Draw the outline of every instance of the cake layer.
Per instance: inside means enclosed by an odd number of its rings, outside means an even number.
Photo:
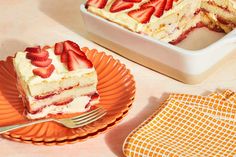
[[[212,2],[207,1],[203,1],[201,4],[201,8],[203,11],[205,15],[202,16],[202,22],[206,25],[210,27],[219,27],[227,33],[231,31],[232,29],[236,27],[236,8],[233,9],[233,7],[232,3],[228,0],[223,3],[223,0],[222,2],[218,1]]]
[[[207,3],[205,2],[212,3],[217,4],[215,5],[222,7],[220,8],[225,8],[231,12],[234,13],[236,13],[236,1],[234,0],[202,0],[202,3]]]
[[[160,19],[153,16],[149,23],[144,26],[143,33],[155,38],[166,42],[170,42],[175,40],[184,32],[185,32],[193,27],[196,27],[197,25],[201,20],[201,18],[199,12],[198,8],[199,10],[200,3],[191,3],[188,1],[183,1],[178,5],[180,6],[170,11],[163,15]],[[185,15],[188,14],[188,16]]]
[[[33,69],[36,68],[31,62],[30,60],[26,58],[26,52],[18,52],[15,57],[14,64],[15,65],[17,74],[20,79],[20,82],[24,91],[28,91],[29,92],[25,92],[27,97],[31,96],[34,97],[34,96],[46,94],[51,92],[71,87],[78,85],[83,86],[85,86],[89,84],[97,83],[97,77],[95,69],[93,68],[80,69],[72,71],[68,71],[66,65],[60,62],[60,58],[54,54],[52,47],[51,49],[46,50],[49,52],[49,56],[52,60],[52,64],[54,65],[56,70],[52,74],[49,78],[45,79],[33,74]]]
[[[82,87],[77,87],[67,90],[62,91],[60,94],[53,95],[44,99],[42,99],[38,100],[32,97],[29,98],[28,101],[30,105],[29,110],[29,112],[33,112],[44,106],[50,105],[63,100],[66,99],[71,98],[75,99],[73,98],[79,97],[85,95],[91,95],[95,93],[96,93],[96,84],[91,84],[93,85]]]
[[[80,48],[77,44],[67,39],[66,41],[55,43],[54,47],[45,46],[43,47],[37,46],[31,47],[27,47],[24,52],[17,52],[14,58],[13,62],[17,76],[17,87],[23,102],[28,119],[42,118],[50,114],[57,114],[83,112],[89,109],[91,104],[99,101],[99,95],[97,92],[97,85],[98,81],[95,69],[91,61],[87,58],[85,53]]]
[[[75,98],[74,97],[73,101],[72,101],[67,104],[60,106],[52,105],[46,106],[43,108],[38,112],[33,114],[31,113],[26,113],[27,118],[32,119],[36,119],[45,117],[49,115],[50,114],[54,115],[59,114],[68,114],[81,112],[85,112],[89,110],[91,106],[97,103],[98,103],[99,100],[97,99],[91,99],[91,96],[83,96]]]

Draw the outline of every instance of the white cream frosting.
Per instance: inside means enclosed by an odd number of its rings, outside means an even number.
[[[54,50],[55,49],[51,48],[47,50],[49,53],[49,58],[52,59],[52,63],[55,67],[55,69],[49,78],[42,78],[39,76],[33,74],[33,69],[37,68],[39,68],[31,64],[31,60],[26,58],[26,52],[17,52],[13,62],[15,67],[15,69],[22,87],[25,92],[27,97],[38,95],[38,94],[55,90],[61,86],[63,84],[66,88],[67,84],[69,85],[76,85],[80,79],[79,78],[86,78],[87,79],[83,79],[83,82],[79,82],[83,87],[83,85],[97,83],[97,79],[96,72],[94,68],[84,68],[72,71],[68,71],[66,65],[60,61],[60,57],[54,54]],[[70,80],[69,81],[68,83],[66,83],[66,80]],[[90,77],[94,77],[92,78],[90,80]]]
[[[132,8],[119,12],[115,13],[111,13],[109,10],[111,5],[114,0],[110,0],[104,9],[100,9],[92,6],[89,7],[88,10],[102,17],[119,24],[135,32],[138,32],[143,34],[147,34],[154,37],[168,42],[178,37],[177,34],[181,34],[183,30],[177,30],[176,28],[182,27],[181,26],[181,19],[184,15],[185,20],[187,18],[191,19],[198,8],[200,8],[200,0],[195,0],[196,4],[189,0],[183,0],[173,4],[173,8],[169,11],[165,11],[163,15],[159,18],[158,18],[153,15],[152,16],[150,20],[147,24],[143,24],[130,17],[127,13],[131,10],[137,9],[142,4],[148,1],[148,0],[143,1],[140,3],[134,3],[134,5]],[[195,19],[192,23],[193,27],[197,24]],[[173,33],[174,29],[178,33]],[[159,32],[160,36],[157,35]],[[178,17],[177,13],[179,13]],[[200,19],[199,17],[199,21],[200,23]]]
[[[79,77],[84,74],[87,73],[92,72],[96,69],[92,68],[87,69],[89,68],[80,69],[72,71],[68,71],[66,65],[60,61],[60,57],[54,54],[53,49],[48,49],[49,54],[49,58],[52,59],[52,63],[55,67],[55,69],[51,76],[45,79],[46,78],[40,78],[42,77],[33,74],[33,69],[37,68],[39,68],[31,64],[31,60],[26,58],[26,52],[17,52],[16,56],[14,60],[15,67],[19,73],[21,78],[27,82],[29,84],[36,84],[45,81],[52,81],[57,80],[62,78],[66,78],[74,76],[78,76]]]
[[[91,6],[87,9],[91,12],[120,25],[133,31],[139,33],[148,35],[166,42],[169,42],[177,38],[183,33],[187,30],[187,28],[195,27],[197,23],[201,22],[202,18],[201,15],[195,15],[196,12],[201,9],[201,4],[210,1],[208,0],[179,0],[173,3],[172,9],[168,11],[165,11],[163,15],[159,19],[153,15],[150,20],[147,24],[142,24],[130,17],[127,13],[131,10],[137,9],[143,3],[147,2],[148,0],[143,1],[139,3],[134,3],[134,6],[132,8],[115,13],[111,13],[109,10],[114,0],[109,0],[105,8],[101,9]],[[236,0],[209,0],[213,1],[220,6],[231,8],[234,8],[233,12],[236,12]],[[231,13],[230,19],[232,19],[231,16],[235,17],[235,13]],[[215,11],[213,16],[211,17],[215,17]],[[217,9],[222,9],[220,8],[214,8]]]

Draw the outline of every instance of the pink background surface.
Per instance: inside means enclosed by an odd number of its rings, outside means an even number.
[[[78,6],[85,1],[73,0],[22,0],[13,0],[5,1],[1,0],[0,5],[0,59],[3,60],[9,55],[13,55],[15,51],[22,50],[29,45],[42,44],[52,44],[58,41],[62,41],[68,39],[76,41],[81,47],[85,46],[103,51],[124,63],[134,76],[137,88],[135,100],[133,106],[126,117],[116,126],[111,130],[96,137],[83,142],[61,146],[37,146],[30,144],[25,144],[8,140],[0,137],[0,156],[9,157],[29,157],[33,156],[42,157],[40,156],[49,157],[58,155],[63,156],[103,157],[105,156],[109,157],[122,156],[122,146],[125,139],[129,133],[149,116],[157,109],[160,102],[165,98],[166,94],[173,92],[197,94],[206,94],[217,89],[223,89],[228,88],[236,91],[236,56],[232,58],[206,80],[200,84],[196,85],[187,85],[167,77],[136,64],[115,54],[115,53],[105,49],[87,40],[86,39],[86,33]]]

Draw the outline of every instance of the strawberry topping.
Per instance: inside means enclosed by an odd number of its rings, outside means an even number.
[[[39,53],[41,50],[40,46],[37,46],[33,47],[27,47],[25,50],[26,52],[31,53]]]
[[[132,2],[128,2],[121,0],[116,0],[112,5],[110,9],[110,12],[115,13],[113,12],[117,12],[128,9],[133,7],[133,3]]]
[[[33,72],[34,74],[39,76],[43,78],[47,78],[51,76],[52,72],[56,69],[55,68],[53,64],[51,64],[47,67],[41,67],[34,69],[33,68]]]
[[[165,8],[166,12],[167,11],[171,9],[173,5],[173,0],[167,0]]]
[[[69,71],[75,70],[79,68],[89,68],[93,67],[92,63],[88,60],[84,52],[80,49],[79,45],[74,42],[70,41],[71,40],[66,40],[66,41],[58,43],[55,44],[55,48],[54,53],[60,55],[60,59],[62,63],[66,64],[67,67]]]
[[[32,60],[31,63],[32,64],[38,67],[46,67],[50,65],[52,61],[53,60],[48,58],[47,60],[43,61]]]
[[[155,10],[155,8],[151,6],[147,6],[149,7],[145,7],[135,10],[129,11],[128,14],[129,16],[142,23],[146,23],[149,22],[150,19]]]
[[[47,60],[49,55],[47,51],[44,50],[40,51],[41,50],[37,51],[39,50],[35,51],[37,50],[28,52],[27,51],[26,58],[29,59],[37,61],[43,61]]]
[[[141,8],[144,8],[152,6],[156,9],[155,10],[154,15],[159,18],[160,17],[162,16],[166,5],[166,0],[152,0],[148,2],[141,5]]]
[[[40,46],[36,46],[38,47],[29,47],[24,50],[27,51],[26,58],[31,60],[31,64],[33,64],[35,66],[40,67],[38,68],[33,69],[33,73],[43,78],[47,78],[51,75],[55,68],[54,65],[50,64],[52,63],[52,59],[49,59],[49,54],[47,50],[47,49],[51,47],[47,46],[44,46],[41,50]]]
[[[101,9],[104,8],[107,2],[107,0],[88,0],[85,6],[86,6],[87,9],[88,7],[89,6],[93,6]]]
[[[143,0],[124,0],[122,1],[129,2],[138,3],[142,1]]]
[[[92,68],[93,66],[90,60],[87,59],[86,56],[81,56],[74,52],[75,51],[69,50],[68,53],[68,62],[67,66],[69,71],[71,71],[75,70],[79,68],[85,68],[83,67]]]
[[[61,58],[60,58],[62,63],[67,63],[68,59],[68,52],[67,51],[63,51],[62,55],[61,53]]]
[[[85,53],[81,51],[79,45],[78,45],[75,43],[69,40],[65,41],[64,42],[64,48],[66,51],[71,50],[78,54],[78,55],[85,56]]]
[[[47,51],[47,49],[52,48],[48,45],[45,45],[42,49],[42,50]]]
[[[64,50],[64,46],[63,42],[58,42],[60,43],[56,43],[54,47],[54,51],[55,55],[59,55],[62,54],[63,50]]]

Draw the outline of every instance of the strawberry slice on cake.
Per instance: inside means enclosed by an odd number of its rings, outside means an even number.
[[[115,13],[115,12],[119,12],[124,10],[129,9],[133,7],[133,3],[132,2],[128,2],[121,0],[116,0],[115,2],[114,0],[114,4],[113,2],[110,9],[110,12]]]
[[[219,31],[227,33],[233,30],[236,26],[236,0],[167,0],[109,0],[107,1],[105,6],[100,7],[100,5],[96,6],[88,0],[86,7],[88,11],[92,13],[102,17],[110,21],[120,25],[134,32],[146,35],[162,41],[164,42],[168,42],[172,44],[176,44],[186,38],[188,34],[196,28],[205,26],[211,30],[215,31]],[[97,2],[97,4],[105,4],[102,0],[92,0]]]
[[[91,61],[87,58],[85,54],[75,42],[67,40],[68,41],[58,42],[52,47],[46,46],[41,49],[41,46],[30,47],[26,48],[24,52],[17,52],[13,61],[18,80],[17,85],[19,91],[26,109],[26,116],[30,119],[34,119],[43,118],[51,115],[84,112],[90,109],[91,106],[99,102],[99,96],[97,92],[97,85],[98,81],[96,72]]]

